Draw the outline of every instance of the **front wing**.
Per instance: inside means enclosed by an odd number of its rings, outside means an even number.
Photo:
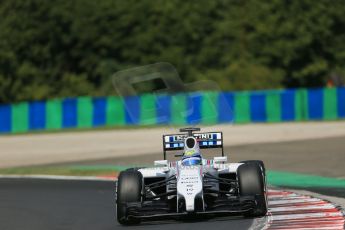
[[[128,219],[154,220],[169,219],[196,217],[203,217],[208,216],[212,217],[217,216],[242,215],[246,213],[250,212],[256,207],[255,196],[246,196],[246,197],[226,199],[221,199],[217,200],[216,204],[211,207],[213,208],[203,211],[199,211],[191,213],[185,212],[172,212],[167,203],[163,201],[152,201],[136,202],[124,204],[127,206],[127,213]]]

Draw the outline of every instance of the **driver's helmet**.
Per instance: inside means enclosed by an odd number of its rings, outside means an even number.
[[[197,157],[190,157],[183,159],[182,160],[182,165],[184,166],[188,166],[201,165],[202,163],[202,158],[199,156],[195,156]]]
[[[200,149],[198,143],[194,137],[189,137],[185,139],[184,144],[184,154],[182,158],[182,165],[187,166],[200,165],[202,162],[202,157],[200,151]]]

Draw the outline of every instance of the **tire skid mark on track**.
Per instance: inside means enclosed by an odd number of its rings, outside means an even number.
[[[319,229],[336,230],[340,230],[344,229],[345,220],[342,211],[335,205],[330,202],[310,196],[297,194],[293,192],[274,190],[268,190],[269,217],[267,225],[265,229],[272,230],[289,230],[293,229],[302,230],[300,229],[308,230]]]

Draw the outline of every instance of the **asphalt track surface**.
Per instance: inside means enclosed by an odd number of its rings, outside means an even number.
[[[247,219],[234,217],[191,222],[170,221],[152,222],[137,226],[125,227],[118,224],[115,217],[114,190],[115,182],[99,181],[79,181],[18,179],[0,179],[0,230],[9,230],[24,229],[28,230],[55,229],[59,230],[76,229],[90,229],[94,230],[101,229],[186,229],[247,229],[253,224],[253,219]],[[241,146],[226,147],[226,151],[230,157],[230,161],[236,161],[250,159],[263,159],[268,169],[312,174],[316,175],[345,178],[345,167],[343,167],[345,160],[345,136],[336,138],[330,138],[278,143],[256,144]],[[159,159],[162,154],[154,154],[144,156],[132,157],[110,158],[94,161],[73,162],[80,164],[121,164],[125,165],[129,163],[136,164],[152,163],[152,160]],[[322,188],[312,188],[316,192],[333,196],[344,197],[344,189],[334,190]]]
[[[229,162],[238,162],[243,160],[256,159],[264,160],[267,170],[273,170],[300,173],[330,177],[341,178],[345,178],[345,136],[337,137],[284,142],[278,143],[266,143],[230,146],[226,146],[224,151],[228,157]],[[162,153],[152,153],[154,154],[136,156],[108,158],[90,161],[82,161],[67,163],[71,165],[96,165],[100,164],[127,165],[136,165],[151,164],[155,160],[159,160],[163,157]],[[177,160],[173,157],[170,157],[171,160]],[[169,154],[168,155],[173,156],[173,154]]]
[[[268,194],[270,211],[266,218],[253,219],[240,217],[228,217],[208,219],[181,221],[173,221],[145,222],[139,225],[127,227],[118,224],[115,217],[114,192],[115,181],[82,181],[34,179],[0,179],[0,230],[15,230],[19,229],[34,230],[48,229],[59,230],[72,229],[79,230],[135,229],[214,229],[249,229],[254,226],[256,227],[251,229],[260,229],[268,223],[269,229],[282,229],[289,225],[288,229],[304,229],[309,226],[316,230],[322,225],[324,229],[344,229],[344,216],[335,205],[319,199],[290,192],[269,189]],[[314,222],[311,227],[311,217]]]
[[[49,229],[56,230],[65,230],[69,229],[78,230],[143,229],[205,229],[211,229],[217,226],[217,229],[248,229],[251,225],[254,219],[246,219],[237,217],[219,218],[206,220],[190,221],[170,221],[148,222],[137,226],[125,227],[118,224],[116,220],[116,215],[114,201],[114,190],[115,182],[103,181],[78,181],[27,179],[0,179],[0,230],[45,230]]]

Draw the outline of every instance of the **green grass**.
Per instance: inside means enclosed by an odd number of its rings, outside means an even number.
[[[326,177],[311,175],[301,174],[288,172],[272,171],[268,171],[267,173],[268,183],[272,185],[279,186],[288,186],[304,188],[311,187],[326,187],[341,188],[345,188],[345,179],[341,179]]]

